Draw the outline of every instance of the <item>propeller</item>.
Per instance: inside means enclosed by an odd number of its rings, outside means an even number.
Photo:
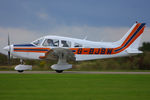
[[[11,56],[10,53],[11,49],[10,42],[9,33],[8,35],[8,44],[9,48],[8,53],[8,63],[10,66],[10,60]]]

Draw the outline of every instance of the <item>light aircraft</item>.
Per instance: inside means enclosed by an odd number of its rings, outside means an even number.
[[[68,69],[72,68],[72,65],[67,63],[67,61],[71,60],[76,61],[81,61],[98,59],[111,58],[117,57],[130,56],[138,54],[143,52],[138,50],[140,42],[141,37],[145,27],[145,23],[140,23],[136,22],[131,28],[119,41],[113,42],[97,42],[91,41],[84,39],[78,39],[65,37],[57,36],[45,36],[38,39],[28,44],[14,44],[10,45],[9,38],[8,39],[8,46],[4,47],[4,50],[8,51],[8,55],[10,56],[10,54],[21,59],[30,59],[49,60],[58,60],[58,63],[51,66],[52,69],[59,73],[64,72],[62,71]],[[18,72],[22,72],[25,70],[29,70],[33,67],[29,65],[25,65],[21,63],[21,64],[16,66],[15,68]]]

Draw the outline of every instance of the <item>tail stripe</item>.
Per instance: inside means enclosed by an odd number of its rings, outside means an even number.
[[[136,37],[136,35],[141,32],[139,32],[145,26],[145,23],[143,23],[139,26],[139,28],[136,30],[136,32],[130,37],[129,40],[125,43],[125,45],[122,46],[118,49],[115,50],[115,52],[118,52],[120,50],[124,49],[125,47],[128,47],[131,44],[130,42],[132,41],[132,39],[134,39],[134,37]],[[130,43],[130,44],[129,43]],[[128,44],[129,44],[129,45]]]
[[[125,45],[125,44],[133,34],[134,34],[141,24],[142,23],[138,23],[130,33],[123,43],[121,43],[123,44],[115,49],[117,49]]]

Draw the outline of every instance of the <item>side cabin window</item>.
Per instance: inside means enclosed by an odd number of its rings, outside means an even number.
[[[59,40],[55,39],[46,39],[43,44],[43,46],[47,46],[58,47],[59,45]]]
[[[41,39],[34,41],[33,44],[38,46],[42,43],[43,39]]]
[[[82,44],[76,43],[75,42],[74,47],[78,48],[76,47],[82,47]]]
[[[61,47],[71,47],[71,42],[70,41],[62,40],[61,41]]]

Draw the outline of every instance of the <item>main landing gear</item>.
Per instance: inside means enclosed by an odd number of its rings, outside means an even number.
[[[22,59],[20,59],[21,66],[22,64],[23,66],[23,62],[24,63]],[[20,73],[21,73],[25,70],[16,70]]]
[[[20,73],[21,73],[25,70],[16,70]]]
[[[64,71],[62,70],[54,70],[58,73],[62,73]]]
[[[63,53],[61,53],[59,54],[58,63],[51,66],[51,68],[57,72],[58,73],[62,73],[64,70],[72,68],[72,65],[67,63],[66,55]]]

